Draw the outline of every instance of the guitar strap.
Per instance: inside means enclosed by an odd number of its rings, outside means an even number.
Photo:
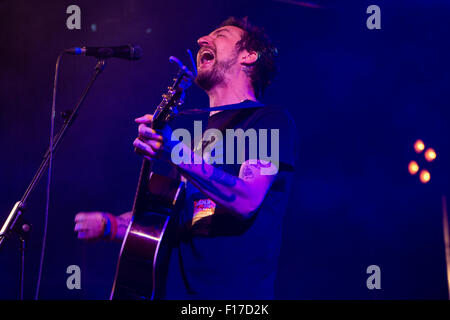
[[[248,100],[246,100],[240,103],[221,106],[210,108],[194,108],[186,110],[180,111],[179,114],[182,115],[193,115],[197,114],[208,113],[216,111],[233,110],[249,108],[252,108],[261,107],[265,105],[259,102]]]

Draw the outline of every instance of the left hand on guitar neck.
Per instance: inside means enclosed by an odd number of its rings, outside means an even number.
[[[167,125],[161,130],[156,131],[150,127],[153,117],[149,114],[135,119],[135,122],[139,123],[138,131],[139,135],[134,141],[135,152],[139,154],[144,156],[147,160],[161,159],[166,161],[170,160],[171,148],[173,144],[171,140],[172,131],[170,127]]]

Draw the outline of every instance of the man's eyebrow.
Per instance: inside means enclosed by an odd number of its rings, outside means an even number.
[[[225,28],[220,28],[222,29],[218,29],[212,32],[212,34],[216,34],[224,31],[229,33],[230,35],[231,33],[231,31]]]

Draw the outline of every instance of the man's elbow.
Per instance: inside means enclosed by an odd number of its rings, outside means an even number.
[[[240,205],[235,206],[234,210],[233,210],[236,214],[237,216],[243,220],[248,220],[252,218],[262,204],[262,200],[248,199],[247,201],[243,201]]]

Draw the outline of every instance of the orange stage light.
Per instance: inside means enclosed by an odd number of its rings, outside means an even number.
[[[436,159],[436,153],[433,148],[428,148],[425,152],[425,159],[430,162]]]
[[[431,178],[430,174],[427,170],[423,169],[422,171],[421,169],[420,176],[420,181],[423,183],[427,183],[429,182]]]
[[[420,139],[415,142],[414,147],[415,151],[418,153],[422,152],[425,148],[424,142]]]
[[[412,175],[416,174],[419,170],[419,166],[416,161],[414,161],[414,160],[410,162],[408,166],[408,170],[411,175]]]

